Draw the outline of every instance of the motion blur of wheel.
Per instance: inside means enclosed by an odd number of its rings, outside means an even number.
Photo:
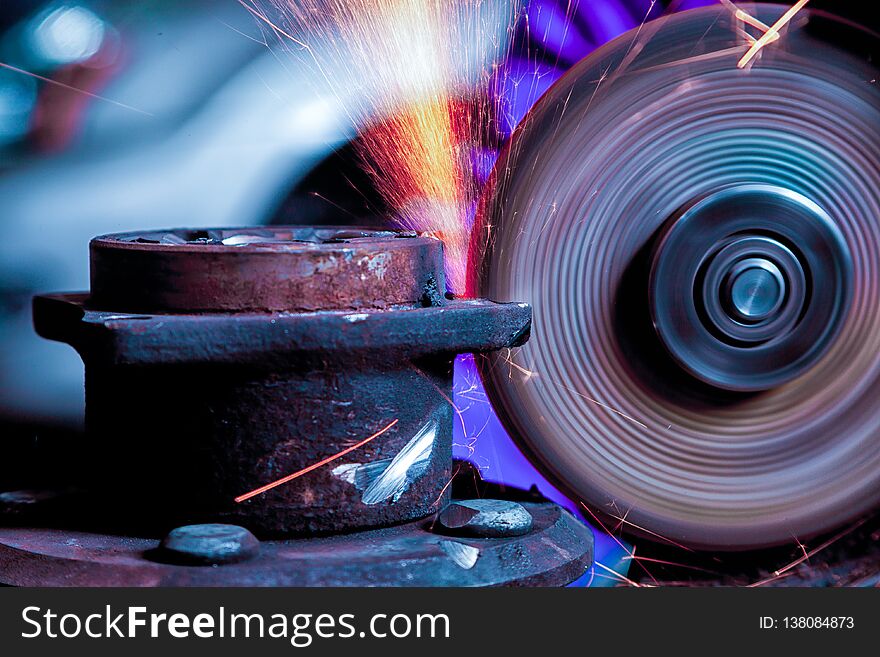
[[[780,35],[741,68],[737,65],[764,29],[723,7],[710,7],[659,18],[595,51],[555,84],[519,126],[495,167],[474,231],[472,292],[497,300],[527,301],[534,305],[533,337],[525,347],[484,362],[481,370],[491,398],[511,434],[551,481],[601,514],[622,518],[633,531],[697,547],[745,550],[820,534],[874,508],[880,499],[880,229],[880,93],[871,59],[876,37],[819,12],[800,11]],[[750,15],[771,26],[787,8],[774,5],[744,5]]]

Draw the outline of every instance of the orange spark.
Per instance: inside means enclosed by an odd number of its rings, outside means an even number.
[[[307,54],[319,88],[334,95],[360,133],[354,145],[394,218],[403,228],[439,235],[444,242],[448,288],[457,293],[464,293],[471,217],[480,190],[472,170],[472,158],[484,138],[490,102],[486,92],[492,66],[499,60],[512,27],[518,0],[238,0],[283,43]]]
[[[133,111],[146,116],[153,117],[152,113],[148,112],[126,104],[67,84],[51,78],[43,76],[33,72],[13,66],[4,62],[0,62],[0,67],[16,73],[22,74],[69,91],[75,92],[91,98],[111,104],[121,108]]]
[[[399,419],[394,419],[393,421],[375,433],[361,441],[337,453],[307,467],[294,473],[235,498],[234,501],[240,503],[270,490],[278,486],[282,485],[323,466],[361,447],[385,433],[398,423]]]
[[[695,571],[712,575],[719,575],[718,572],[697,566],[666,560],[641,556],[637,556],[636,555],[623,557],[623,560],[630,560],[653,563],[678,568]]]
[[[692,552],[693,550],[682,544],[678,543],[671,539],[661,534],[651,531],[632,522],[627,519],[628,512],[622,517],[616,516],[608,511],[608,515],[612,518],[619,521],[623,525],[627,525],[639,531],[650,535],[653,537],[685,551]]]
[[[787,573],[782,575],[777,576],[775,575],[747,585],[746,588],[758,588],[785,578],[789,576],[794,573]]]
[[[589,513],[593,520],[598,524],[605,534],[612,538],[625,553],[631,558],[635,556],[635,548],[631,549],[627,549],[626,545],[612,533],[595,513],[584,503],[580,502],[581,507]],[[657,581],[644,564],[637,560],[634,562],[636,562],[653,581],[657,585]],[[638,586],[637,584],[633,583],[634,585]]]
[[[594,565],[599,567],[608,572],[612,578],[624,583],[631,587],[638,588],[646,587],[645,586],[619,573],[598,561],[594,561]]]
[[[800,10],[806,5],[809,0],[797,0],[799,1],[788,10],[753,44],[737,64],[738,68],[743,68],[756,56],[759,51],[772,41],[776,40],[779,36],[779,30],[789,23]]]
[[[424,232],[431,231],[444,242],[448,282],[452,290],[463,291],[469,241],[467,214],[475,192],[470,189],[470,173],[464,144],[471,142],[466,110],[448,98],[440,98],[403,107],[396,114],[362,134],[358,146],[369,173],[378,182],[387,202],[398,214],[398,219],[405,227]]]
[[[771,31],[771,27],[741,9],[736,8],[735,17],[745,23],[757,29],[761,30],[762,35]],[[780,36],[778,34],[774,34],[770,42],[777,40]]]
[[[866,518],[857,522],[834,536],[816,548],[808,552],[805,547],[798,540],[797,543],[803,552],[803,556],[797,559],[785,566],[774,571],[774,576],[780,576],[801,564],[807,561],[814,555],[827,548],[865,523],[868,519]]]
[[[453,483],[461,469],[460,464],[451,475],[449,479],[441,490],[439,494],[432,505],[437,507],[448,489]],[[439,513],[432,521],[431,526],[432,532],[434,527],[439,518]]]
[[[795,538],[796,543],[803,553],[803,556],[780,568],[774,571],[771,576],[756,582],[749,584],[748,587],[760,587],[773,582],[786,578],[795,574],[795,568],[806,562],[818,553],[826,549],[835,543],[856,530],[867,522],[870,518],[866,517],[857,521],[812,550],[807,551],[806,547],[800,541]]]
[[[297,45],[307,49],[306,44],[300,41],[289,33],[281,28],[275,23],[270,20],[265,14],[253,8],[244,0],[238,0],[243,7],[256,18],[264,23],[276,34],[291,41]]]

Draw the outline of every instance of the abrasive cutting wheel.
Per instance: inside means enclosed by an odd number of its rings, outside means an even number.
[[[815,12],[802,12],[742,70],[736,65],[760,30],[721,6],[664,17],[614,41],[581,62],[546,94],[526,119],[496,167],[473,235],[477,266],[471,290],[496,300],[528,301],[534,305],[533,337],[525,347],[483,363],[484,381],[501,419],[533,461],[568,494],[644,533],[697,547],[744,550],[822,533],[872,509],[880,499],[880,93],[869,60],[876,36]],[[741,5],[751,16],[772,25],[788,8],[773,5]]]

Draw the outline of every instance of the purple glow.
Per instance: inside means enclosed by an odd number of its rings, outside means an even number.
[[[455,458],[468,460],[480,469],[483,479],[490,482],[501,483],[524,489],[536,486],[544,496],[566,508],[588,525],[580,506],[568,498],[545,479],[523,455],[512,441],[489,403],[472,355],[462,355],[455,362],[454,402],[459,414],[453,429],[453,454]],[[627,552],[617,540],[593,527],[595,542],[595,560],[614,571],[624,576],[628,569]],[[606,586],[615,584],[616,580],[605,570],[594,567],[572,586]]]
[[[631,0],[627,3],[620,0],[533,0],[527,7],[517,26],[514,38],[514,52],[493,76],[492,89],[498,101],[498,138],[504,142],[541,95],[572,66],[600,45],[637,26],[649,16],[658,15],[661,9],[659,2],[652,4],[650,0]]]
[[[504,75],[495,79],[495,92],[498,99],[498,129],[501,134],[501,138],[506,140],[535,102],[542,95],[563,75],[564,70],[554,66],[525,59],[512,58],[504,66]]]
[[[685,0],[669,2],[646,0],[531,0],[517,25],[512,54],[493,76],[491,89],[498,100],[497,141],[501,146],[538,99],[572,66],[599,46],[665,11],[675,11],[716,4],[719,0]],[[582,520],[581,507],[552,486],[521,453],[508,435],[489,403],[472,356],[461,356],[456,362],[454,400],[460,415],[454,429],[454,456],[473,462],[480,469],[484,479],[525,489],[536,485],[543,495],[570,510]],[[605,568],[625,576],[629,568],[628,551],[614,538],[594,528],[595,558],[604,568],[594,568],[571,586],[613,586],[617,581]],[[497,151],[481,151],[475,159],[474,173],[481,182],[486,180],[497,156]]]
[[[481,186],[487,182],[497,157],[497,152],[490,149],[476,147],[471,149],[470,153],[471,173]]]
[[[531,4],[526,12],[527,28],[531,37],[541,43],[543,47],[559,55],[559,59],[576,61],[595,48],[594,44],[586,39],[581,32],[566,15],[564,10],[555,4],[539,3]]]
[[[712,5],[718,4],[720,0],[682,0],[678,3],[673,3],[676,11],[680,11]]]
[[[638,25],[640,21],[636,21],[623,4],[616,0],[581,0],[572,3],[574,16],[584,25],[590,38],[597,44],[602,44],[615,38]]]

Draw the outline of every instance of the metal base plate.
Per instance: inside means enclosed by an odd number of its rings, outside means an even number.
[[[531,532],[511,538],[468,538],[440,534],[432,518],[377,530],[314,538],[261,542],[258,555],[248,561],[213,567],[172,565],[155,560],[160,542],[157,538],[130,537],[46,528],[0,528],[0,583],[17,586],[411,586],[562,586],[580,577],[592,563],[593,539],[591,531],[566,511],[550,502],[522,502],[534,519]]]

